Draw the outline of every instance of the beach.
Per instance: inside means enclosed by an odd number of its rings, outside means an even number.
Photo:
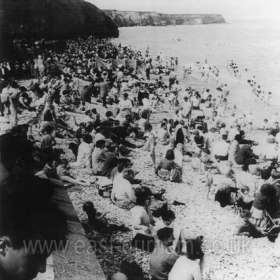
[[[163,57],[162,65],[172,57],[178,57],[180,64],[170,67],[170,71],[175,70],[179,84],[183,91],[190,87],[196,92],[201,93],[208,89],[214,98],[219,95],[220,87],[228,88],[227,101],[221,99],[216,107],[212,105],[204,111],[207,121],[211,118],[214,108],[218,111],[224,125],[229,127],[233,117],[244,122],[244,129],[247,139],[262,145],[267,141],[268,130],[257,130],[266,117],[272,127],[279,120],[277,115],[280,97],[277,93],[280,81],[276,75],[277,69],[270,64],[271,57],[265,57],[256,62],[257,53],[247,61],[242,58],[251,52],[239,49],[239,56],[233,53],[238,44],[237,42],[231,50],[227,44],[231,41],[227,28],[230,24],[223,26],[197,26],[137,27],[121,29],[120,38],[112,40],[114,44],[130,45],[132,49],[139,49],[144,52],[148,45],[153,58],[159,54]],[[230,280],[237,279],[244,280],[277,279],[279,262],[276,252],[277,246],[265,237],[256,239],[235,234],[243,221],[232,204],[222,208],[214,198],[225,175],[222,171],[213,174],[214,183],[209,199],[207,199],[207,188],[203,179],[205,171],[193,163],[191,157],[182,163],[182,182],[163,181],[155,172],[155,168],[164,156],[163,152],[166,148],[163,143],[155,146],[155,164],[152,163],[150,152],[142,149],[146,140],[135,136],[128,137],[132,146],[129,157],[132,163],[132,169],[137,171],[136,177],[144,186],[148,186],[153,193],[165,190],[164,199],[176,216],[175,226],[186,230],[189,236],[204,236],[203,250],[204,254],[203,271],[203,279],[212,280]],[[67,190],[79,219],[84,226],[87,237],[91,242],[97,258],[105,274],[108,279],[118,271],[122,262],[134,260],[143,270],[145,279],[150,279],[149,253],[130,247],[133,226],[130,212],[119,207],[110,200],[99,195],[98,185],[112,185],[112,180],[95,172],[93,177],[98,178],[97,183],[87,185],[75,184]],[[76,157],[73,151],[69,149],[72,139],[72,128],[82,129],[86,123],[95,123],[97,119],[89,117],[90,114],[99,114],[108,122],[119,103],[106,104],[106,99],[100,100],[98,93],[89,100],[74,105],[70,102],[68,107],[59,108],[64,118],[64,126],[70,127],[69,134],[61,134],[55,137],[55,147],[63,150],[62,158],[70,163],[71,177],[90,181],[94,174],[83,165],[76,164]],[[98,212],[105,213],[108,224],[123,225],[131,230],[125,232],[116,231],[109,235],[90,230],[88,226],[88,218],[83,208],[84,202],[90,200]],[[174,111],[182,109],[182,104],[168,104],[167,96],[163,96],[164,101],[157,106],[151,106],[149,122],[154,130],[160,130],[164,118],[168,120],[178,118]],[[254,76],[266,91],[270,90],[274,93],[268,105],[254,96],[247,80]],[[256,178],[240,165],[233,168],[237,179],[251,186]],[[159,75],[151,73],[151,80],[145,77],[146,69],[142,67],[138,73],[141,77],[132,78],[140,81],[142,88],[148,88],[151,81],[158,79]],[[23,111],[18,120],[18,124],[26,124],[37,115],[34,111]],[[203,67],[210,69],[217,67],[219,71],[218,79],[211,72],[207,79],[202,75]],[[237,76],[227,68],[227,60],[234,60],[240,71]],[[132,89],[134,85],[129,88],[124,80],[126,90],[120,92],[117,102],[124,101],[124,91],[133,99]],[[216,38],[210,41],[214,28],[221,30],[216,32],[223,35],[229,40],[222,43]],[[32,133],[37,142],[42,141],[41,128],[35,124]],[[183,66],[193,67],[191,73],[183,80]],[[124,78],[123,65],[118,64],[116,72]],[[19,85],[29,87],[31,79],[19,81]],[[163,82],[168,86],[169,80],[168,75],[163,75]],[[2,134],[6,133],[10,127],[2,125]],[[219,124],[217,135],[224,136],[221,128]],[[100,82],[96,83],[99,87],[108,78],[102,78]],[[220,163],[220,169],[227,168],[227,163]],[[188,40],[182,35],[191,30]],[[95,137],[100,126],[98,125],[92,133]],[[88,145],[104,140],[93,141],[91,136]],[[49,274],[52,278],[53,268],[49,265]],[[196,32],[204,32],[209,38],[202,36]],[[117,144],[110,138],[109,144]],[[140,37],[141,31],[147,35]],[[183,116],[183,126],[187,118]],[[201,131],[204,138],[207,133]],[[277,56],[277,51],[270,55]],[[156,35],[162,36],[160,41]],[[86,74],[82,80],[87,80]],[[102,68],[107,77],[108,73]],[[111,129],[119,126],[112,125]],[[192,145],[197,145],[193,140]],[[196,158],[195,152],[192,156]]]
[[[236,235],[237,228],[242,224],[242,219],[230,208],[221,208],[219,204],[205,198],[207,190],[201,179],[204,173],[193,169],[189,162],[184,164],[183,183],[176,183],[159,181],[151,168],[149,155],[137,150],[133,156],[135,162],[132,169],[140,171],[137,177],[147,184],[155,192],[166,188],[165,196],[170,205],[175,201],[184,202],[186,206],[170,206],[176,215],[176,226],[182,226],[186,227],[190,236],[204,236],[204,241],[203,249],[205,253],[203,279],[212,280],[229,280],[238,279],[242,280],[271,279],[277,279],[279,259],[275,255],[275,245],[266,238],[255,239]],[[149,275],[149,254],[139,250],[129,247],[128,243],[131,238],[131,234],[116,233],[108,240],[101,237],[92,237],[94,241],[102,240],[105,245],[102,249],[96,251],[97,257],[106,275],[111,275],[116,272],[124,259],[129,261],[132,257],[143,268],[145,275]],[[107,216],[110,222],[125,225],[131,228],[131,220],[128,212],[121,210],[107,201],[106,202],[97,195],[97,191],[87,189],[69,191],[74,206],[81,221],[86,222],[86,217],[82,210],[82,204],[84,200],[89,199],[94,202],[100,212],[111,211]],[[273,115],[271,107],[262,111],[258,111],[264,104],[255,102],[247,88],[247,84],[239,81],[227,75],[227,79],[222,81],[228,83],[231,93],[229,98],[237,107],[235,111],[237,115],[250,111],[261,121],[265,113],[269,116]],[[187,82],[182,81],[182,87],[191,86],[199,89],[204,86],[197,71],[194,71]],[[171,118],[172,111],[152,114],[151,122],[157,127],[163,118]],[[249,139],[256,139],[262,142],[266,140],[266,132],[253,129],[247,135]],[[240,179],[250,181],[246,172],[238,170],[235,175]],[[215,81],[210,79],[208,85],[209,90],[214,91],[216,86]],[[214,185],[218,185],[223,176],[217,174],[214,178]],[[157,161],[160,159],[162,146],[158,146],[156,151]],[[230,117],[229,113],[224,119],[225,124]],[[246,99],[241,95],[247,92]],[[246,105],[250,102],[251,106]]]

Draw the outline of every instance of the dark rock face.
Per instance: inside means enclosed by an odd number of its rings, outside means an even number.
[[[202,24],[226,23],[222,15],[216,14],[162,14],[154,12],[147,12],[125,11],[109,10],[105,10],[105,13],[112,18],[116,25],[120,27],[129,26],[153,26],[176,25],[181,25]]]
[[[117,27],[111,19],[102,11],[95,6],[82,0],[0,0],[0,27],[2,38],[21,37],[55,39],[59,39],[70,38],[75,36],[90,35],[94,35],[97,37],[118,37],[119,32]]]

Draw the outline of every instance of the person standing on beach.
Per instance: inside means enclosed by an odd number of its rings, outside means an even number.
[[[185,95],[183,105],[182,116],[189,121],[190,121],[192,109],[192,103],[188,100],[190,99],[186,96]]]
[[[17,118],[19,101],[20,93],[19,87],[17,83],[16,82],[12,82],[10,94],[9,101],[10,99],[10,111],[11,115],[10,116],[10,120],[11,128],[17,125]]]
[[[40,55],[39,54],[37,62],[38,66],[39,75],[41,78],[44,74],[45,68],[42,56]]]
[[[99,83],[97,83],[97,85],[100,89],[100,97],[102,101],[103,106],[106,108],[107,108],[106,101],[109,91],[109,83],[108,79],[105,80]]]
[[[268,92],[265,97],[265,105],[267,106],[271,105],[268,103],[270,103],[270,99],[271,99],[272,92]]]
[[[177,79],[177,75],[175,71],[174,72],[174,68],[171,68],[171,71],[169,75],[169,90],[171,90],[172,86],[175,82]]]
[[[151,67],[151,63],[149,59],[146,63],[145,69],[146,75],[146,79],[149,80],[150,80],[150,75]]]

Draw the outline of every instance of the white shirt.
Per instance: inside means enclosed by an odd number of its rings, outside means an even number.
[[[168,280],[201,280],[202,278],[201,270],[198,262],[189,259],[185,256],[180,256],[175,263],[168,276]]]
[[[239,130],[235,128],[231,128],[229,131],[228,136],[228,140],[230,141],[232,141],[236,138],[234,137],[240,133],[240,131]]]
[[[168,131],[161,127],[158,131],[157,134],[157,138],[158,138],[160,142],[165,142],[169,137]]]
[[[147,123],[147,119],[141,118],[138,122],[138,127],[143,133],[145,130],[145,124]]]
[[[127,180],[123,178],[123,174],[122,173],[118,173],[114,176],[113,183],[112,194],[112,198],[116,198],[117,200],[134,202],[136,201],[135,192],[130,182]]]
[[[229,148],[229,144],[225,141],[221,140],[221,141],[216,142],[213,147],[213,151],[214,155],[221,156],[227,156],[228,154]]]
[[[125,101],[124,99],[120,101],[118,105],[118,106],[120,109],[121,110],[125,108],[130,108],[130,110],[133,106],[132,103],[130,99],[126,99]]]
[[[90,165],[90,159],[92,151],[92,148],[90,144],[83,142],[79,145],[77,159],[76,163],[85,165],[89,167]]]
[[[276,144],[272,144],[266,143],[265,144],[258,146],[253,149],[255,153],[261,157],[262,158],[266,158],[268,160],[276,159],[277,157],[277,148]]]
[[[181,167],[182,167],[183,163],[183,156],[181,152],[177,149],[175,147],[174,152],[175,157],[174,162]]]
[[[151,106],[151,101],[150,103],[149,99],[145,98],[142,100],[143,108],[145,109],[149,109]]]
[[[206,145],[208,149],[212,152],[213,146],[216,140],[217,140],[217,136],[216,133],[209,131],[205,136],[206,140],[204,141],[206,141]]]
[[[182,114],[184,117],[188,117],[186,116],[190,113],[191,109],[191,105],[192,107],[191,102],[187,101],[186,103],[186,100],[183,104],[183,110]]]

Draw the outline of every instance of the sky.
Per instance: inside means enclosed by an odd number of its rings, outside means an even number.
[[[280,19],[280,0],[86,0],[92,3],[101,9],[113,9],[127,11],[155,11],[161,13],[209,13],[222,14],[227,20],[236,19],[258,19],[273,20]]]

